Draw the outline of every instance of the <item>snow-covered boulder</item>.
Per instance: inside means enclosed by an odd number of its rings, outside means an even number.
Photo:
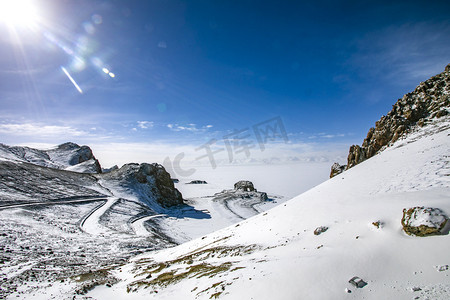
[[[436,235],[441,233],[441,231],[445,226],[447,222],[448,218],[445,213],[441,210],[437,208],[423,207],[412,207],[414,208],[404,209],[403,212],[403,217],[401,222],[403,226],[403,230],[409,235],[423,236]]]
[[[320,235],[322,233],[326,232],[329,228],[326,226],[321,226],[317,228],[314,231],[314,235]]]

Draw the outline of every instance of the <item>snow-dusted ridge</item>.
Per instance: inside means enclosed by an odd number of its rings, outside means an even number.
[[[100,286],[88,294],[96,299],[204,299],[428,299],[448,299],[450,295],[450,283],[449,258],[450,238],[447,226],[442,235],[427,237],[408,236],[401,230],[402,209],[417,206],[437,207],[450,216],[450,139],[449,118],[430,125],[399,141],[379,154],[276,208],[235,225],[173,248],[141,255],[128,264],[112,272],[120,281],[111,288]],[[362,288],[356,288],[348,282],[354,275],[361,278],[368,284]],[[328,226],[328,230],[319,235],[314,235],[314,230],[320,226]]]

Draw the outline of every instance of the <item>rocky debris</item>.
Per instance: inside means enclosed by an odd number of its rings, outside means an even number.
[[[439,235],[446,224],[448,220],[448,218],[443,211],[437,208],[423,207],[412,207],[414,208],[404,209],[403,212],[403,216],[401,221],[404,231],[409,235],[413,235],[422,237],[426,236],[435,235]]]
[[[349,150],[346,170],[375,155],[407,133],[416,126],[423,127],[434,118],[440,118],[448,114],[450,109],[450,63],[445,69],[445,71],[419,84],[414,91],[405,95],[394,104],[392,110],[385,116],[375,123],[375,127],[370,129],[362,145],[363,146],[352,145]]]
[[[449,270],[449,265],[438,265],[434,267],[437,268],[435,269],[439,272],[441,272]]]
[[[207,182],[202,180],[193,180],[187,183],[185,184],[207,184]]]
[[[331,168],[330,177],[331,178],[341,173],[346,170],[347,165],[340,165],[339,163],[335,162],[332,166]]]
[[[179,179],[175,178],[172,178],[172,181],[175,183],[179,183]]]
[[[169,173],[164,168],[162,165],[155,163],[150,164],[146,163],[139,164],[135,163],[131,163],[123,166],[120,169],[101,175],[102,179],[117,181],[122,187],[128,187],[130,192],[139,192],[149,198],[156,200],[158,204],[164,207],[169,207],[184,204],[181,193],[175,188]]]
[[[324,232],[328,230],[329,228],[325,226],[321,226],[317,228],[314,231],[314,235],[319,235]]]
[[[367,285],[367,282],[366,282],[362,279],[356,276],[352,277],[349,281],[349,283],[350,283],[356,287],[358,288],[362,288]]]
[[[250,192],[255,191],[255,189],[253,183],[250,181],[241,180],[241,181],[236,182],[234,185],[234,189],[236,190],[240,190]]]

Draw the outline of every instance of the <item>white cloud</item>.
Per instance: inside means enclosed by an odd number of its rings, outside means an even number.
[[[154,126],[154,122],[146,121],[138,121],[137,123],[139,128],[144,129],[148,129],[153,127]]]
[[[232,152],[233,162],[229,161],[229,152],[223,141],[219,140],[210,147],[214,150],[214,159],[218,166],[228,165],[251,164],[284,164],[314,162],[326,162],[331,164],[336,161],[342,163],[346,162],[349,144],[345,143],[328,143],[324,144],[316,143],[271,143],[265,144],[265,150],[262,152],[256,143],[250,150],[250,156],[248,157],[237,149],[230,149]],[[209,157],[205,157],[206,151],[202,147],[202,142],[196,143],[183,144],[166,142],[156,142],[152,143],[140,142],[135,143],[119,142],[100,142],[98,143],[89,144],[102,165],[102,166],[109,167],[116,164],[120,166],[126,163],[135,162],[139,163],[146,162],[151,163],[156,162],[161,164],[168,158],[172,163],[181,152],[185,154],[181,162],[183,167],[202,167],[211,168]]]
[[[186,125],[172,124],[167,124],[167,127],[173,131],[179,132],[178,131],[198,132],[204,132],[213,127],[213,125],[208,125],[200,127],[197,127],[197,125],[193,123],[190,123]]]
[[[450,41],[448,37],[450,33],[450,23],[446,22],[440,23],[423,22],[412,24],[405,24],[398,26],[392,26],[368,33],[360,39],[356,41],[356,46],[358,50],[348,62],[365,74],[369,74],[375,77],[382,77],[396,82],[417,84],[417,81],[426,79],[443,71],[446,65],[450,60]]]
[[[0,133],[7,135],[18,136],[29,136],[35,138],[63,137],[76,137],[85,136],[89,134],[88,132],[74,128],[69,126],[47,125],[27,123],[20,124],[0,124]]]
[[[322,132],[320,133],[314,134],[308,137],[309,139],[313,139],[322,138],[331,139],[341,137],[345,137],[346,135],[342,133],[332,134]]]

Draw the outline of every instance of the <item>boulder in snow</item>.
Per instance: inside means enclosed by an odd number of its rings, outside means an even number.
[[[404,209],[403,212],[403,216],[401,221],[404,231],[409,235],[421,236],[421,237],[425,236],[436,235],[441,234],[442,229],[444,228],[448,220],[448,218],[445,213],[441,210],[437,208],[423,207],[412,207],[414,208]]]
[[[324,232],[328,230],[328,227],[324,226],[321,226],[317,228],[314,231],[314,235],[319,235]]]
[[[366,282],[362,279],[356,276],[355,276],[349,280],[349,284],[350,283],[356,287],[358,288],[362,288],[367,285],[367,282]]]
[[[330,178],[331,178],[345,171],[347,165],[340,165],[339,163],[335,162],[331,167]]]

